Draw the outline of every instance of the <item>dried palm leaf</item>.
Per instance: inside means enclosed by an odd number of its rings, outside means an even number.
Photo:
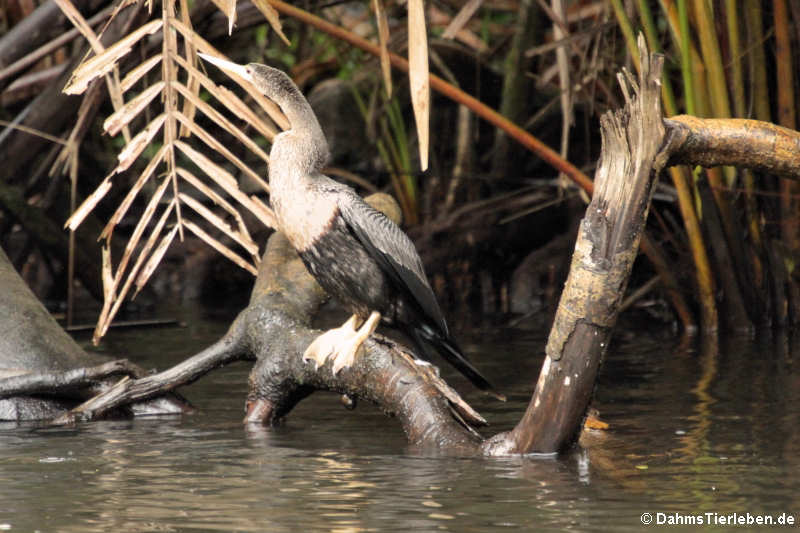
[[[110,176],[107,176],[97,188],[73,213],[68,219],[65,224],[64,227],[72,231],[76,229],[87,215],[92,211],[97,204],[106,194],[111,187]]]
[[[227,247],[211,236],[195,224],[188,220],[184,222],[187,229],[188,229],[223,255],[239,266],[257,276],[258,271],[256,267],[249,263]]]
[[[123,93],[127,92],[134,85],[146,74],[152,70],[154,66],[158,65],[164,57],[159,53],[147,59],[130,71],[121,81],[120,86]]]
[[[288,47],[292,44],[283,32],[278,12],[265,0],[252,0],[253,5],[264,15],[272,28],[279,36]]]
[[[195,135],[208,146],[222,155],[251,179],[257,183],[267,192],[269,192],[269,187],[266,181],[262,177],[243,162],[223,144],[196,123],[190,120],[182,114],[178,114],[177,118],[191,133]]]
[[[419,145],[420,164],[423,171],[428,168],[429,137],[430,91],[427,36],[423,0],[408,0],[409,69],[410,92],[417,130]]]
[[[150,256],[136,279],[137,293],[140,291],[157,267],[178,231],[178,227],[176,225],[171,231],[164,236],[159,244]]]
[[[89,83],[98,77],[111,71],[119,60],[130,52],[133,46],[145,36],[160,30],[163,24],[163,20],[157,19],[142,26],[99,54],[84,62],[74,71],[72,77],[63,91],[68,94],[80,94],[85,91]]]
[[[257,256],[258,252],[258,247],[251,239],[233,228],[226,222],[209,209],[189,195],[181,192],[179,199],[185,204],[191,208],[205,219],[211,222],[213,226],[220,230],[247,250],[252,256]]]
[[[150,178],[153,174],[158,166],[165,160],[167,150],[166,146],[163,145],[151,159],[137,180],[131,188],[101,233],[100,239],[110,240],[114,228],[123,218],[133,201],[144,185]]]
[[[118,134],[122,127],[129,124],[164,88],[164,81],[153,84],[112,114],[103,122],[103,130],[112,135]]]
[[[129,168],[151,141],[165,123],[167,117],[167,113],[162,113],[157,117],[133,138],[125,147],[118,156],[119,163],[113,172],[118,173]]]
[[[69,227],[74,229],[110,190],[113,175],[130,169],[160,132],[161,146],[139,175],[99,236],[110,243],[116,226],[129,211],[134,201],[159,174],[158,185],[148,196],[146,206],[125,246],[118,264],[114,265],[108,244],[103,249],[104,304],[95,334],[95,341],[103,335],[135,282],[137,293],[151,276],[171,243],[187,229],[241,267],[255,274],[261,255],[239,211],[243,206],[268,226],[275,227],[274,213],[258,197],[245,195],[239,188],[237,180],[226,167],[236,169],[268,191],[268,185],[259,172],[252,169],[224,142],[196,123],[195,114],[199,111],[263,161],[268,162],[268,154],[221,110],[222,106],[269,141],[277,134],[276,124],[286,129],[288,122],[277,106],[248,84],[238,80],[258,106],[253,110],[231,91],[216,84],[197,68],[196,50],[219,56],[218,52],[195,32],[188,17],[188,1],[180,0],[180,15],[175,12],[176,0],[164,0],[160,17],[143,25],[105,49],[68,0],[57,0],[80,31],[92,43],[94,54],[76,69],[64,91],[72,94],[81,93],[99,76],[107,76],[110,92],[118,94],[116,110],[104,121],[104,129],[113,136],[135,126],[138,130],[119,153],[117,165],[95,192],[90,195],[68,220]],[[147,36],[162,30],[162,50],[143,61],[120,81],[116,71],[120,61]],[[157,65],[161,67],[161,78],[124,101],[123,97],[147,75],[154,73]],[[220,232],[243,249],[251,259],[246,260],[205,229],[202,224]],[[261,8],[279,35],[287,42],[274,10],[264,1]],[[164,109],[143,126],[136,119],[156,104],[158,95]],[[214,0],[228,15],[230,29],[235,19],[235,0]],[[183,161],[179,154],[201,169],[203,174],[200,178],[181,166]],[[178,137],[195,137],[205,144],[202,152]],[[201,87],[214,97],[220,106],[212,105],[199,97]],[[224,217],[205,204],[206,199],[224,210]],[[187,193],[183,188],[190,185],[203,196],[198,197]],[[181,211],[183,204],[196,220],[186,220]],[[171,188],[171,199],[166,193]]]

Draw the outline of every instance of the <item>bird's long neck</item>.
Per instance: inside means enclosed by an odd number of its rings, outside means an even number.
[[[336,206],[315,192],[314,183],[320,179],[320,169],[327,163],[329,156],[328,145],[319,123],[309,104],[298,88],[285,73],[276,69],[269,69],[264,94],[281,107],[290,124],[290,129],[275,136],[270,153],[269,174],[270,200],[280,227],[297,250],[306,250],[322,232],[330,221]]]
[[[276,70],[276,75],[281,77],[277,83],[272,84],[267,96],[280,106],[290,124],[290,129],[276,136],[273,142],[270,154],[269,179],[273,194],[291,193],[301,187],[307,187],[322,167],[327,163],[329,156],[328,144],[317,118],[308,102],[297,87],[285,73]]]

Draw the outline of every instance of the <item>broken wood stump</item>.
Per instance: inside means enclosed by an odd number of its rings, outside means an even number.
[[[569,275],[557,311],[546,348],[546,356],[533,396],[523,417],[514,429],[491,439],[485,448],[489,454],[550,453],[561,451],[573,443],[581,427],[591,398],[601,361],[609,343],[644,228],[655,182],[666,161],[666,154],[661,151],[665,132],[662,117],[660,97],[663,57],[656,54],[648,55],[641,37],[639,42],[641,67],[638,83],[628,72],[618,77],[626,100],[625,108],[601,117],[602,150],[600,163],[596,172],[594,193],[580,226]]]

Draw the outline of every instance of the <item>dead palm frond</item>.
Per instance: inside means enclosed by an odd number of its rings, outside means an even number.
[[[69,0],[58,0],[58,4],[93,45],[93,53],[74,72],[64,92],[81,95],[98,77],[104,77],[116,109],[103,123],[104,131],[112,136],[130,130],[116,166],[67,221],[66,226],[75,229],[113,187],[114,177],[132,167],[150,145],[156,143],[160,145],[138,176],[102,232],[104,303],[94,337],[95,343],[104,334],[134,283],[137,291],[145,284],[177,234],[181,239],[187,229],[239,266],[256,274],[260,255],[240,212],[243,207],[268,226],[275,227],[273,213],[258,197],[243,193],[229,168],[233,167],[268,191],[266,182],[219,139],[194,119],[198,112],[266,163],[269,157],[248,134],[220,111],[200,98],[200,88],[208,92],[230,113],[269,140],[286,121],[276,106],[243,81],[238,80],[262,112],[254,111],[231,91],[218,85],[197,68],[196,51],[216,56],[221,54],[193,30],[185,2],[163,1],[160,15],[132,31],[111,46],[104,48]],[[117,263],[111,259],[110,244],[117,226],[143,191],[150,191],[145,208]],[[157,32],[162,36],[160,50],[141,61],[120,80],[121,62],[138,46],[147,51],[147,38]],[[231,26],[235,18],[235,2],[221,0],[215,3],[227,14]],[[256,2],[284,39],[274,12],[266,2]],[[161,112],[148,120],[143,112],[157,102],[161,102]],[[146,75],[159,79],[137,93],[134,89]],[[207,207],[205,202],[216,205],[216,210]]]

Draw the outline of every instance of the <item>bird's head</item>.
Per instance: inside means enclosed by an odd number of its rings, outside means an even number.
[[[226,72],[234,74],[248,81],[267,97],[278,102],[284,98],[295,96],[299,91],[288,75],[281,70],[257,63],[242,65],[203,53],[198,53],[203,59],[215,65]]]
[[[288,120],[292,131],[291,151],[303,154],[304,160],[302,166],[309,174],[317,171],[327,163],[329,156],[329,148],[323,132],[311,107],[291,78],[281,70],[256,63],[241,65],[216,57],[200,53],[201,57],[228,73],[245,80],[280,107]],[[280,135],[274,140],[272,151],[279,140]]]

